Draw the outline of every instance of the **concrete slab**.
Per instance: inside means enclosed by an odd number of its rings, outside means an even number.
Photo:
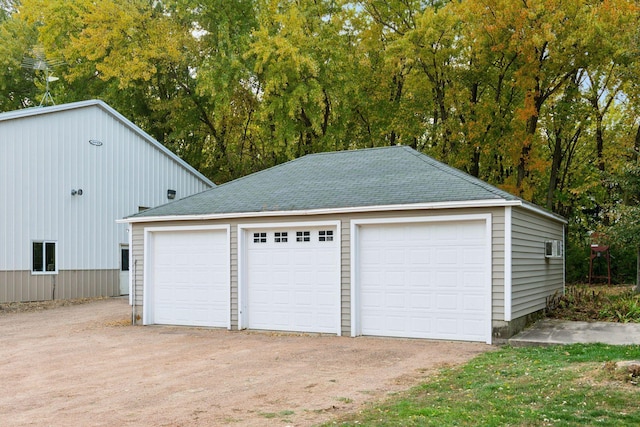
[[[543,319],[508,340],[509,344],[513,346],[542,346],[579,343],[601,343],[615,345],[640,345],[640,324],[634,323],[592,322],[566,321],[553,319]]]

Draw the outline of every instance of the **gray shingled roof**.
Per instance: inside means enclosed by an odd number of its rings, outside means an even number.
[[[437,161],[408,147],[396,146],[391,147],[324,153],[308,155],[227,183],[186,198],[136,214],[132,217],[150,217],[306,210],[375,206],[439,202],[486,200],[521,200],[516,197],[467,174]]]

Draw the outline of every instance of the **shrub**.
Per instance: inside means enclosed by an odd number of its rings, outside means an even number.
[[[587,285],[571,285],[566,287],[565,294],[557,292],[547,299],[547,313],[549,317],[570,320],[589,321],[634,322],[640,323],[640,294],[635,293],[631,286],[609,286],[591,287]]]

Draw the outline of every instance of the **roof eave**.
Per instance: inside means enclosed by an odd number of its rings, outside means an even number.
[[[538,214],[545,217],[553,220],[558,221],[564,224],[568,224],[568,221],[563,217],[559,215],[552,212],[548,211],[533,204],[529,203],[521,203],[520,206],[525,209]]]
[[[275,211],[266,211],[231,213],[224,213],[197,215],[140,216],[129,217],[116,221],[119,223],[135,223],[181,221],[208,220],[239,218],[274,217],[289,216],[299,216],[356,213],[391,211],[420,210],[447,209],[472,208],[484,208],[514,206],[524,206],[520,200],[490,199],[485,200],[459,201],[406,204],[348,207],[301,210]]]

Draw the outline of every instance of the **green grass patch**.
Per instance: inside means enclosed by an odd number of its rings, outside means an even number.
[[[265,418],[270,419],[287,417],[290,415],[292,415],[296,412],[289,410],[282,410],[284,411],[276,412],[264,412],[260,413],[261,416]]]
[[[479,356],[463,366],[443,370],[428,382],[357,414],[325,425],[357,426],[546,426],[640,426],[640,388],[611,369],[613,361],[640,360],[640,346],[613,346],[598,344],[587,345],[577,344],[566,346],[519,348],[506,347]]]

